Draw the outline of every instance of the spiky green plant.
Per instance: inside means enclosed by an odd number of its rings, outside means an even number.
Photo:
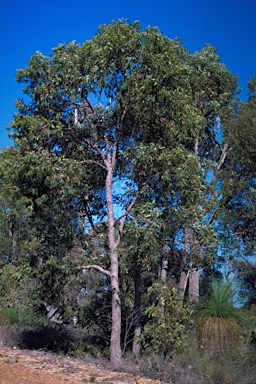
[[[234,306],[233,298],[234,296],[234,285],[231,281],[222,282],[214,280],[211,286],[211,293],[209,298],[203,302],[201,304],[195,313],[195,317],[196,321],[198,338],[202,349],[212,354],[223,354],[235,348],[238,344],[242,334],[242,328],[244,324],[244,317],[240,308]]]

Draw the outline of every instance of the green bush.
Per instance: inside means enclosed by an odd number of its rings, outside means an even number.
[[[19,303],[15,303],[14,305],[7,307],[3,308],[0,313],[0,325],[8,325],[6,324],[12,325],[16,324],[21,325],[31,325],[35,323],[38,319],[34,309],[33,308],[28,306],[24,306]]]
[[[190,312],[188,308],[180,302],[177,289],[161,282],[156,282],[148,289],[148,293],[153,303],[146,311],[148,318],[148,322],[144,328],[141,339],[142,345],[148,353],[164,354],[165,357],[168,352],[175,350],[183,350],[187,345],[186,338],[184,332],[185,326],[188,325]]]

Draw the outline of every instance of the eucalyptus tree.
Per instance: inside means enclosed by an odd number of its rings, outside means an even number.
[[[147,199],[154,200],[156,205],[162,212],[163,223],[161,268],[160,275],[165,280],[166,270],[170,271],[176,269],[175,274],[179,271],[179,295],[183,297],[189,281],[189,293],[190,301],[197,301],[199,297],[199,268],[213,263],[216,249],[216,234],[214,226],[219,214],[220,196],[220,176],[230,149],[226,138],[230,122],[233,116],[237,82],[236,77],[232,75],[225,65],[221,63],[214,47],[208,46],[197,52],[190,54],[179,41],[172,41],[172,47],[176,52],[175,58],[181,70],[173,76],[172,71],[168,72],[172,79],[169,86],[169,92],[166,91],[166,75],[163,70],[161,74],[162,83],[158,89],[156,81],[147,102],[147,117],[153,109],[158,119],[165,124],[165,128],[157,131],[157,138],[152,132],[147,136],[147,128],[144,128],[144,135],[133,151],[133,155],[136,160],[136,164],[134,168],[134,180],[143,185],[143,192]],[[159,115],[158,109],[158,103],[165,105],[166,98],[173,101],[168,110],[168,117]],[[175,259],[174,254],[183,247],[183,255],[178,262],[178,266],[174,268],[172,264]],[[160,61],[151,66],[150,79],[155,71],[160,74],[161,68]],[[179,88],[171,89],[175,83],[179,84]],[[140,118],[134,113],[135,120]],[[172,260],[168,267],[168,258]]]
[[[30,97],[27,103],[21,100],[17,101],[18,112],[12,124],[14,140],[27,157],[34,153],[43,158],[46,154],[59,164],[55,168],[56,175],[65,179],[72,186],[80,176],[83,180],[82,186],[78,188],[75,201],[83,206],[83,215],[87,217],[86,226],[88,233],[93,233],[94,228],[93,217],[97,219],[107,217],[107,229],[108,242],[106,251],[109,259],[106,265],[88,263],[84,268],[93,268],[108,276],[111,282],[112,300],[111,362],[116,368],[121,362],[120,334],[121,330],[121,310],[118,267],[121,241],[126,219],[141,194],[150,197],[150,183],[145,183],[148,166],[152,168],[151,175],[156,180],[158,176],[170,184],[170,175],[174,170],[165,167],[165,174],[154,166],[158,158],[162,164],[171,159],[173,167],[182,166],[180,184],[186,168],[182,167],[183,161],[189,169],[191,158],[194,165],[197,156],[188,153],[184,146],[192,143],[194,138],[198,136],[202,123],[202,119],[193,103],[190,78],[191,74],[190,65],[182,60],[184,49],[181,44],[162,36],[158,29],[149,27],[142,32],[138,23],[130,24],[120,21],[100,27],[94,38],[80,46],[74,42],[57,46],[49,58],[37,51],[31,58],[27,68],[18,71],[17,80],[27,84],[24,93]],[[113,183],[119,179],[123,181],[127,192],[124,198],[120,199],[120,191],[113,188]],[[114,213],[114,204],[120,202],[122,211],[119,217]],[[196,167],[198,176],[201,181],[200,168]],[[134,178],[137,173],[140,177]]]
[[[189,279],[189,296],[191,302],[197,301],[199,297],[199,269],[206,261],[206,265],[212,263],[214,259],[214,250],[216,253],[216,224],[217,220],[220,216],[221,196],[220,185],[221,187],[221,175],[226,163],[231,149],[231,145],[228,140],[231,122],[234,116],[236,102],[237,86],[237,78],[220,62],[220,58],[216,52],[216,48],[210,46],[206,46],[201,50],[196,52],[188,57],[189,62],[193,73],[191,77],[191,88],[193,95],[193,104],[198,111],[202,119],[202,124],[198,134],[194,138],[193,145],[187,149],[197,157],[199,165],[206,181],[205,186],[205,191],[201,196],[197,206],[198,216],[187,220],[184,224],[184,248],[185,252],[184,263],[185,270],[181,273],[179,287],[181,296],[183,296]]]
[[[248,83],[249,92],[248,99],[240,104],[236,118],[233,121],[227,139],[231,147],[231,151],[229,160],[227,164],[222,187],[223,200],[222,223],[223,221],[222,233],[225,243],[223,247],[232,262],[233,270],[243,283],[242,287],[243,295],[247,296],[249,306],[255,301],[255,264],[254,260],[255,254],[255,245],[256,224],[255,220],[256,204],[256,187],[255,180],[256,172],[255,168],[256,156],[256,96],[256,77],[254,76]]]
[[[227,217],[230,217],[230,228],[233,227],[233,232],[248,245],[248,254],[250,254],[250,247],[255,256],[255,209],[256,197],[255,193],[256,189],[255,180],[256,172],[255,168],[256,154],[256,113],[255,109],[256,105],[256,76],[248,83],[249,93],[249,99],[241,104],[237,116],[233,121],[227,138],[232,148],[230,159],[227,167],[226,178],[224,183],[222,192],[224,193],[227,212]]]

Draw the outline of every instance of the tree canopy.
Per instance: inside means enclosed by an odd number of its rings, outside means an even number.
[[[130,339],[123,331],[123,314],[128,318],[132,313],[132,335],[134,350],[139,351],[138,342],[143,327],[148,330],[154,329],[153,314],[159,313],[158,324],[168,324],[170,341],[164,345],[175,344],[174,325],[168,323],[167,318],[174,318],[179,330],[183,329],[190,312],[181,309],[188,297],[191,305],[200,299],[199,277],[215,268],[221,248],[226,250],[228,241],[238,244],[245,240],[250,253],[255,249],[255,144],[255,79],[249,83],[250,94],[248,102],[239,104],[237,97],[237,79],[221,62],[215,48],[207,45],[199,51],[191,54],[178,39],[172,40],[162,35],[158,28],[148,27],[142,31],[138,22],[131,23],[122,20],[100,26],[96,36],[82,44],[74,42],[57,46],[49,57],[37,52],[32,55],[26,68],[17,71],[17,82],[24,84],[25,100],[16,100],[18,111],[11,124],[11,132],[15,145],[0,153],[0,213],[1,237],[4,245],[1,250],[2,265],[29,266],[31,285],[38,287],[37,296],[42,300],[78,307],[88,294],[93,280],[96,288],[102,283],[103,289],[100,294],[111,301],[110,359],[115,369],[121,365],[122,347]],[[166,298],[152,304],[146,290],[153,293],[158,285]],[[142,302],[152,310],[142,311]],[[163,315],[163,308],[168,305],[168,316]],[[240,247],[242,256],[247,256]],[[171,291],[171,302],[167,297]],[[102,277],[96,278],[94,272]]]

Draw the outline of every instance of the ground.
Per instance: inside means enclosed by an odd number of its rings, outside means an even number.
[[[104,364],[99,364],[93,361],[72,358],[62,356],[44,351],[21,350],[9,347],[0,343],[0,384],[73,384],[88,383],[123,384],[163,384],[162,382],[146,378],[140,376],[136,369],[134,369],[134,374],[122,372],[115,372],[110,370],[108,363]]]

